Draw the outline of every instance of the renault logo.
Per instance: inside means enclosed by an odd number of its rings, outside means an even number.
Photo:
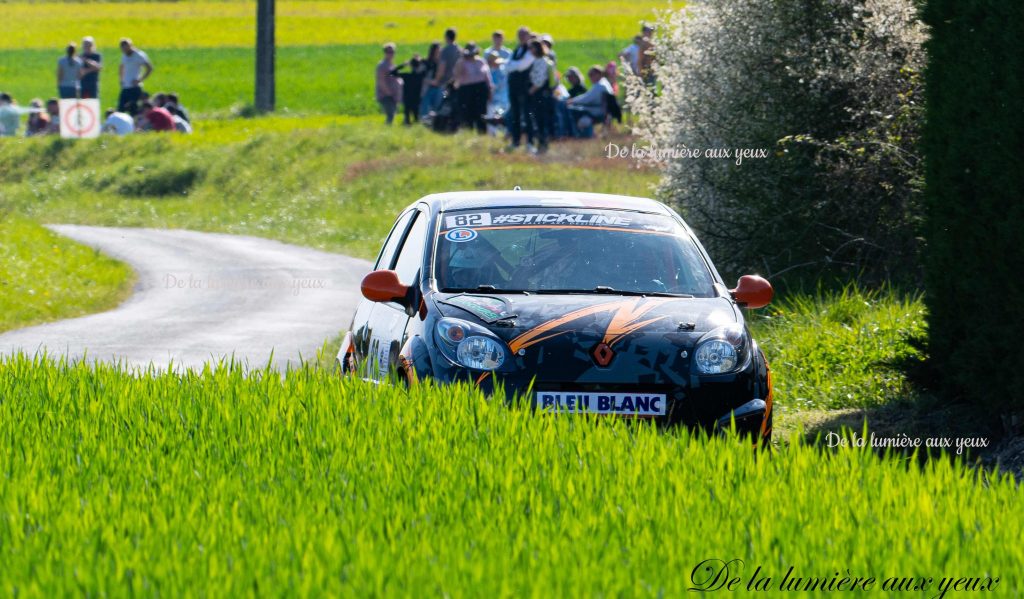
[[[615,353],[607,343],[601,342],[594,346],[590,353],[595,363],[599,366],[604,367],[608,366],[615,355]]]

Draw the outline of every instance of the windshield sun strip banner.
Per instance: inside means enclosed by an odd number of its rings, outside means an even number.
[[[490,230],[504,228],[579,228],[609,230],[625,230],[677,234],[677,223],[663,216],[629,212],[619,212],[569,209],[565,210],[541,209],[533,211],[499,211],[446,214],[443,218],[442,233],[458,229]]]
[[[631,233],[661,235],[673,237],[678,236],[675,232],[637,228],[626,228],[616,227],[594,226],[566,225],[514,225],[510,226],[500,226],[478,227],[474,228],[475,231],[504,230],[529,229],[579,229],[605,231],[611,231]],[[449,231],[441,230],[440,235],[446,235]]]

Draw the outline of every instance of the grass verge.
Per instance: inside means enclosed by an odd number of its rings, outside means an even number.
[[[918,468],[908,460],[880,459],[868,450],[817,451],[798,442],[769,455],[755,455],[744,442],[694,438],[683,430],[663,432],[636,422],[540,416],[489,401],[469,389],[417,387],[410,391],[337,378],[312,366],[281,375],[221,368],[179,376],[151,373],[129,374],[110,366],[64,365],[18,357],[0,361],[0,455],[4,455],[0,497],[0,589],[10,595],[261,594],[515,596],[526,595],[679,596],[687,594],[691,573],[703,559],[742,559],[743,584],[757,566],[777,584],[790,566],[792,576],[831,578],[837,571],[877,579],[870,596],[886,596],[881,587],[886,577],[932,577],[927,596],[937,596],[941,577],[1000,577],[991,596],[1014,596],[1024,590],[1019,572],[1024,550],[1019,542],[1021,489],[1011,478],[939,460]],[[788,597],[820,596],[820,592],[789,592]]]
[[[0,332],[41,322],[79,316],[108,309],[114,307],[130,293],[134,276],[129,266],[100,254],[96,251],[55,234],[36,223],[22,218],[5,215],[0,209]]]
[[[925,309],[920,296],[907,296],[893,289],[863,290],[849,286],[839,291],[820,291],[815,295],[794,294],[782,298],[761,313],[751,314],[752,332],[767,355],[772,371],[776,397],[786,409],[827,409],[871,407],[906,397],[913,392],[901,368],[901,362],[921,355],[915,344],[925,338]]]
[[[541,188],[647,195],[658,174],[633,168],[629,162],[602,158],[603,141],[562,144],[542,161],[522,154],[502,155],[500,140],[472,135],[440,136],[421,127],[388,129],[376,120],[321,117],[305,119],[274,117],[249,120],[218,121],[202,133],[191,136],[143,135],[93,140],[23,139],[0,143],[0,209],[41,222],[180,228],[256,235],[366,258],[375,256],[398,211],[425,194],[458,190]]]

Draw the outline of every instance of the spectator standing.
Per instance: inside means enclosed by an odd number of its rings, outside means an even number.
[[[407,126],[419,120],[420,107],[426,72],[426,64],[415,54],[408,62],[400,64],[392,70],[391,74],[400,78],[403,82],[402,93],[403,115],[403,123]],[[408,72],[401,72],[405,68],[409,68]]]
[[[641,49],[640,48],[643,42],[643,36],[639,34],[633,38],[633,43],[626,47],[618,54],[618,58],[621,59],[630,69],[632,75],[639,75],[639,61]]]
[[[479,57],[479,49],[475,43],[471,42],[466,45],[463,53],[463,57],[456,65],[454,69],[453,80],[456,90],[459,106],[460,123],[467,127],[475,127],[478,133],[486,133],[486,124],[484,118],[487,109],[487,105],[492,96],[492,83],[490,70],[486,62]]]
[[[135,128],[133,119],[129,114],[122,112],[118,112],[113,109],[108,109],[105,114],[105,122],[101,131],[106,134],[113,134],[121,136],[133,133]]]
[[[81,72],[80,87],[80,97],[84,99],[99,99],[99,77],[102,66],[102,55],[96,51],[95,42],[92,36],[85,36],[82,41],[82,50],[81,57],[83,64],[83,68]]]
[[[152,103],[147,101],[142,104],[142,119],[149,124],[148,129],[155,131],[175,131],[175,126],[173,117],[164,107],[155,107]]]
[[[557,56],[553,48],[554,41],[552,36],[549,34],[543,34],[539,37],[545,48],[545,54],[546,56],[552,64],[557,65]]]
[[[376,97],[386,117],[386,124],[391,126],[402,94],[402,81],[392,73],[394,66],[395,44],[388,43],[383,46],[383,58],[376,68]]]
[[[506,62],[497,52],[491,52],[486,55],[487,61],[491,76],[492,88],[492,97],[488,107],[488,112],[492,117],[507,112],[509,103],[508,78],[505,68]]]
[[[656,49],[653,40],[654,30],[652,26],[645,25],[642,32],[642,40],[640,44],[640,48],[637,73],[642,79],[646,85],[651,86],[655,84],[656,79],[654,71],[654,66]]]
[[[504,46],[504,32],[501,30],[497,30],[492,33],[492,45],[483,52],[484,56],[488,56],[495,52],[502,61],[507,62],[511,57],[512,52]]]
[[[536,152],[540,154],[547,152],[547,145],[549,124],[548,119],[549,105],[552,90],[556,84],[554,64],[546,56],[547,48],[541,40],[535,39],[530,42],[530,50],[535,59],[529,70],[529,113],[531,128],[537,141]]]
[[[446,45],[440,50],[438,70],[435,76],[434,84],[442,90],[444,90],[454,77],[454,69],[462,55],[462,51],[455,43],[457,33],[454,28],[448,28],[445,33]]]
[[[426,116],[432,111],[437,109],[441,100],[441,88],[436,85],[435,81],[440,62],[440,53],[441,47],[440,43],[434,42],[429,46],[426,59],[424,62],[424,73],[423,94],[421,99],[420,114],[421,119]]]
[[[533,143],[532,129],[529,125],[528,110],[529,71],[536,57],[530,50],[530,42],[532,38],[530,30],[525,26],[519,28],[517,35],[519,44],[513,52],[510,60],[506,67],[509,96],[509,110],[506,122],[509,132],[510,141],[509,150],[514,150],[520,146],[523,129],[525,124],[527,140],[529,144]]]
[[[558,133],[556,114],[556,95],[560,86],[558,81],[557,62],[557,58],[553,48],[554,42],[553,37],[549,34],[541,34],[540,39],[545,47],[545,55],[555,68],[555,79],[551,86],[551,93],[546,100],[547,112],[545,122],[548,128],[548,139],[557,137]]]
[[[120,41],[120,48],[122,55],[119,71],[121,90],[118,102],[118,111],[125,112],[134,116],[138,111],[138,104],[143,92],[142,83],[153,72],[153,66],[146,53],[134,46],[131,39],[123,37]]]
[[[71,99],[78,98],[80,80],[83,67],[83,62],[76,54],[76,46],[72,41],[66,46],[65,55],[58,59],[57,68],[57,80],[58,96],[62,99]]]

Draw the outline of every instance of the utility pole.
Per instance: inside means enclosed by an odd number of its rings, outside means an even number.
[[[255,91],[255,107],[258,112],[272,112],[275,108],[275,0],[257,0],[257,17]]]

